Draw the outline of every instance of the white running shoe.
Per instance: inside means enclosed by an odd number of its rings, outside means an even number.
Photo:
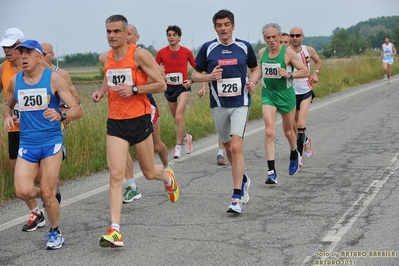
[[[305,154],[305,155],[308,159],[312,158],[312,157],[314,153],[312,147],[312,141],[311,139],[307,139],[304,144],[303,146],[303,150]]]
[[[192,139],[192,135],[188,134],[187,134],[184,139],[185,143],[185,149],[187,154],[191,154],[193,150]]]
[[[176,145],[174,151],[174,157],[172,158],[179,159],[181,156],[181,145]]]
[[[245,177],[246,175],[247,181],[242,183],[242,193],[241,198],[242,204],[244,204],[248,203],[249,199],[249,196],[248,189],[250,185],[251,181],[247,175],[245,174],[244,173]]]

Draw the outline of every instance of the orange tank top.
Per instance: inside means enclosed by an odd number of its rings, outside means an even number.
[[[120,61],[115,61],[113,57],[113,50],[111,49],[107,58],[107,61],[104,67],[104,74],[107,78],[108,92],[108,103],[109,109],[108,114],[108,118],[117,120],[130,119],[142,116],[147,114],[151,114],[151,106],[146,94],[142,93],[125,98],[121,97],[115,90],[118,83],[125,83],[130,86],[134,85],[138,86],[147,84],[147,75],[143,72],[138,70],[135,64],[134,57],[134,53],[137,47],[136,45],[130,44],[126,56]]]
[[[11,78],[23,68],[20,65],[16,72],[12,69],[11,64],[7,59],[3,64],[3,71],[1,80],[3,88],[5,92],[5,99],[7,99],[8,95],[8,89]],[[17,120],[14,121],[14,127],[9,131],[12,132],[18,132],[20,131],[19,114],[19,108],[17,104],[13,111],[15,116],[17,116]]]

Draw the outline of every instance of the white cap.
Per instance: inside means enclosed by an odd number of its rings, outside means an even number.
[[[10,28],[6,30],[2,37],[2,39],[0,43],[0,46],[7,47],[9,47],[13,45],[19,40],[23,41],[25,37],[21,30],[20,30],[17,28]]]

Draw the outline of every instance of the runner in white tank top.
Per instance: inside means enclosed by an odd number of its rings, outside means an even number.
[[[395,47],[392,43],[389,42],[389,37],[385,35],[384,40],[384,44],[381,45],[381,47],[380,51],[383,63],[384,76],[384,80],[388,82],[390,85],[390,81],[392,66],[394,61],[394,57],[397,53],[397,51]]]
[[[295,52],[311,74],[311,76],[304,78],[294,79],[294,88],[296,95],[296,99],[297,103],[296,108],[294,130],[297,135],[297,148],[300,154],[299,166],[302,167],[302,155],[304,151],[307,158],[311,158],[313,156],[312,141],[306,134],[306,125],[307,117],[312,99],[315,97],[312,89],[312,84],[317,83],[320,68],[322,63],[314,48],[302,44],[304,37],[302,28],[298,27],[293,27],[290,31],[291,44],[290,47]],[[315,69],[313,73],[310,70],[310,59],[312,59],[315,64]]]

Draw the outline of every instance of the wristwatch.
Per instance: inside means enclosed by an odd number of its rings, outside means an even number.
[[[319,70],[315,70],[315,71],[318,75],[320,72]]]
[[[61,117],[60,121],[62,121],[66,119],[67,117],[67,113],[62,111],[57,112],[59,113]]]
[[[293,73],[292,72],[288,72],[289,76],[290,75],[289,79],[293,80]]]
[[[133,84],[132,89],[133,95],[137,95],[138,93],[138,87],[134,85]]]

